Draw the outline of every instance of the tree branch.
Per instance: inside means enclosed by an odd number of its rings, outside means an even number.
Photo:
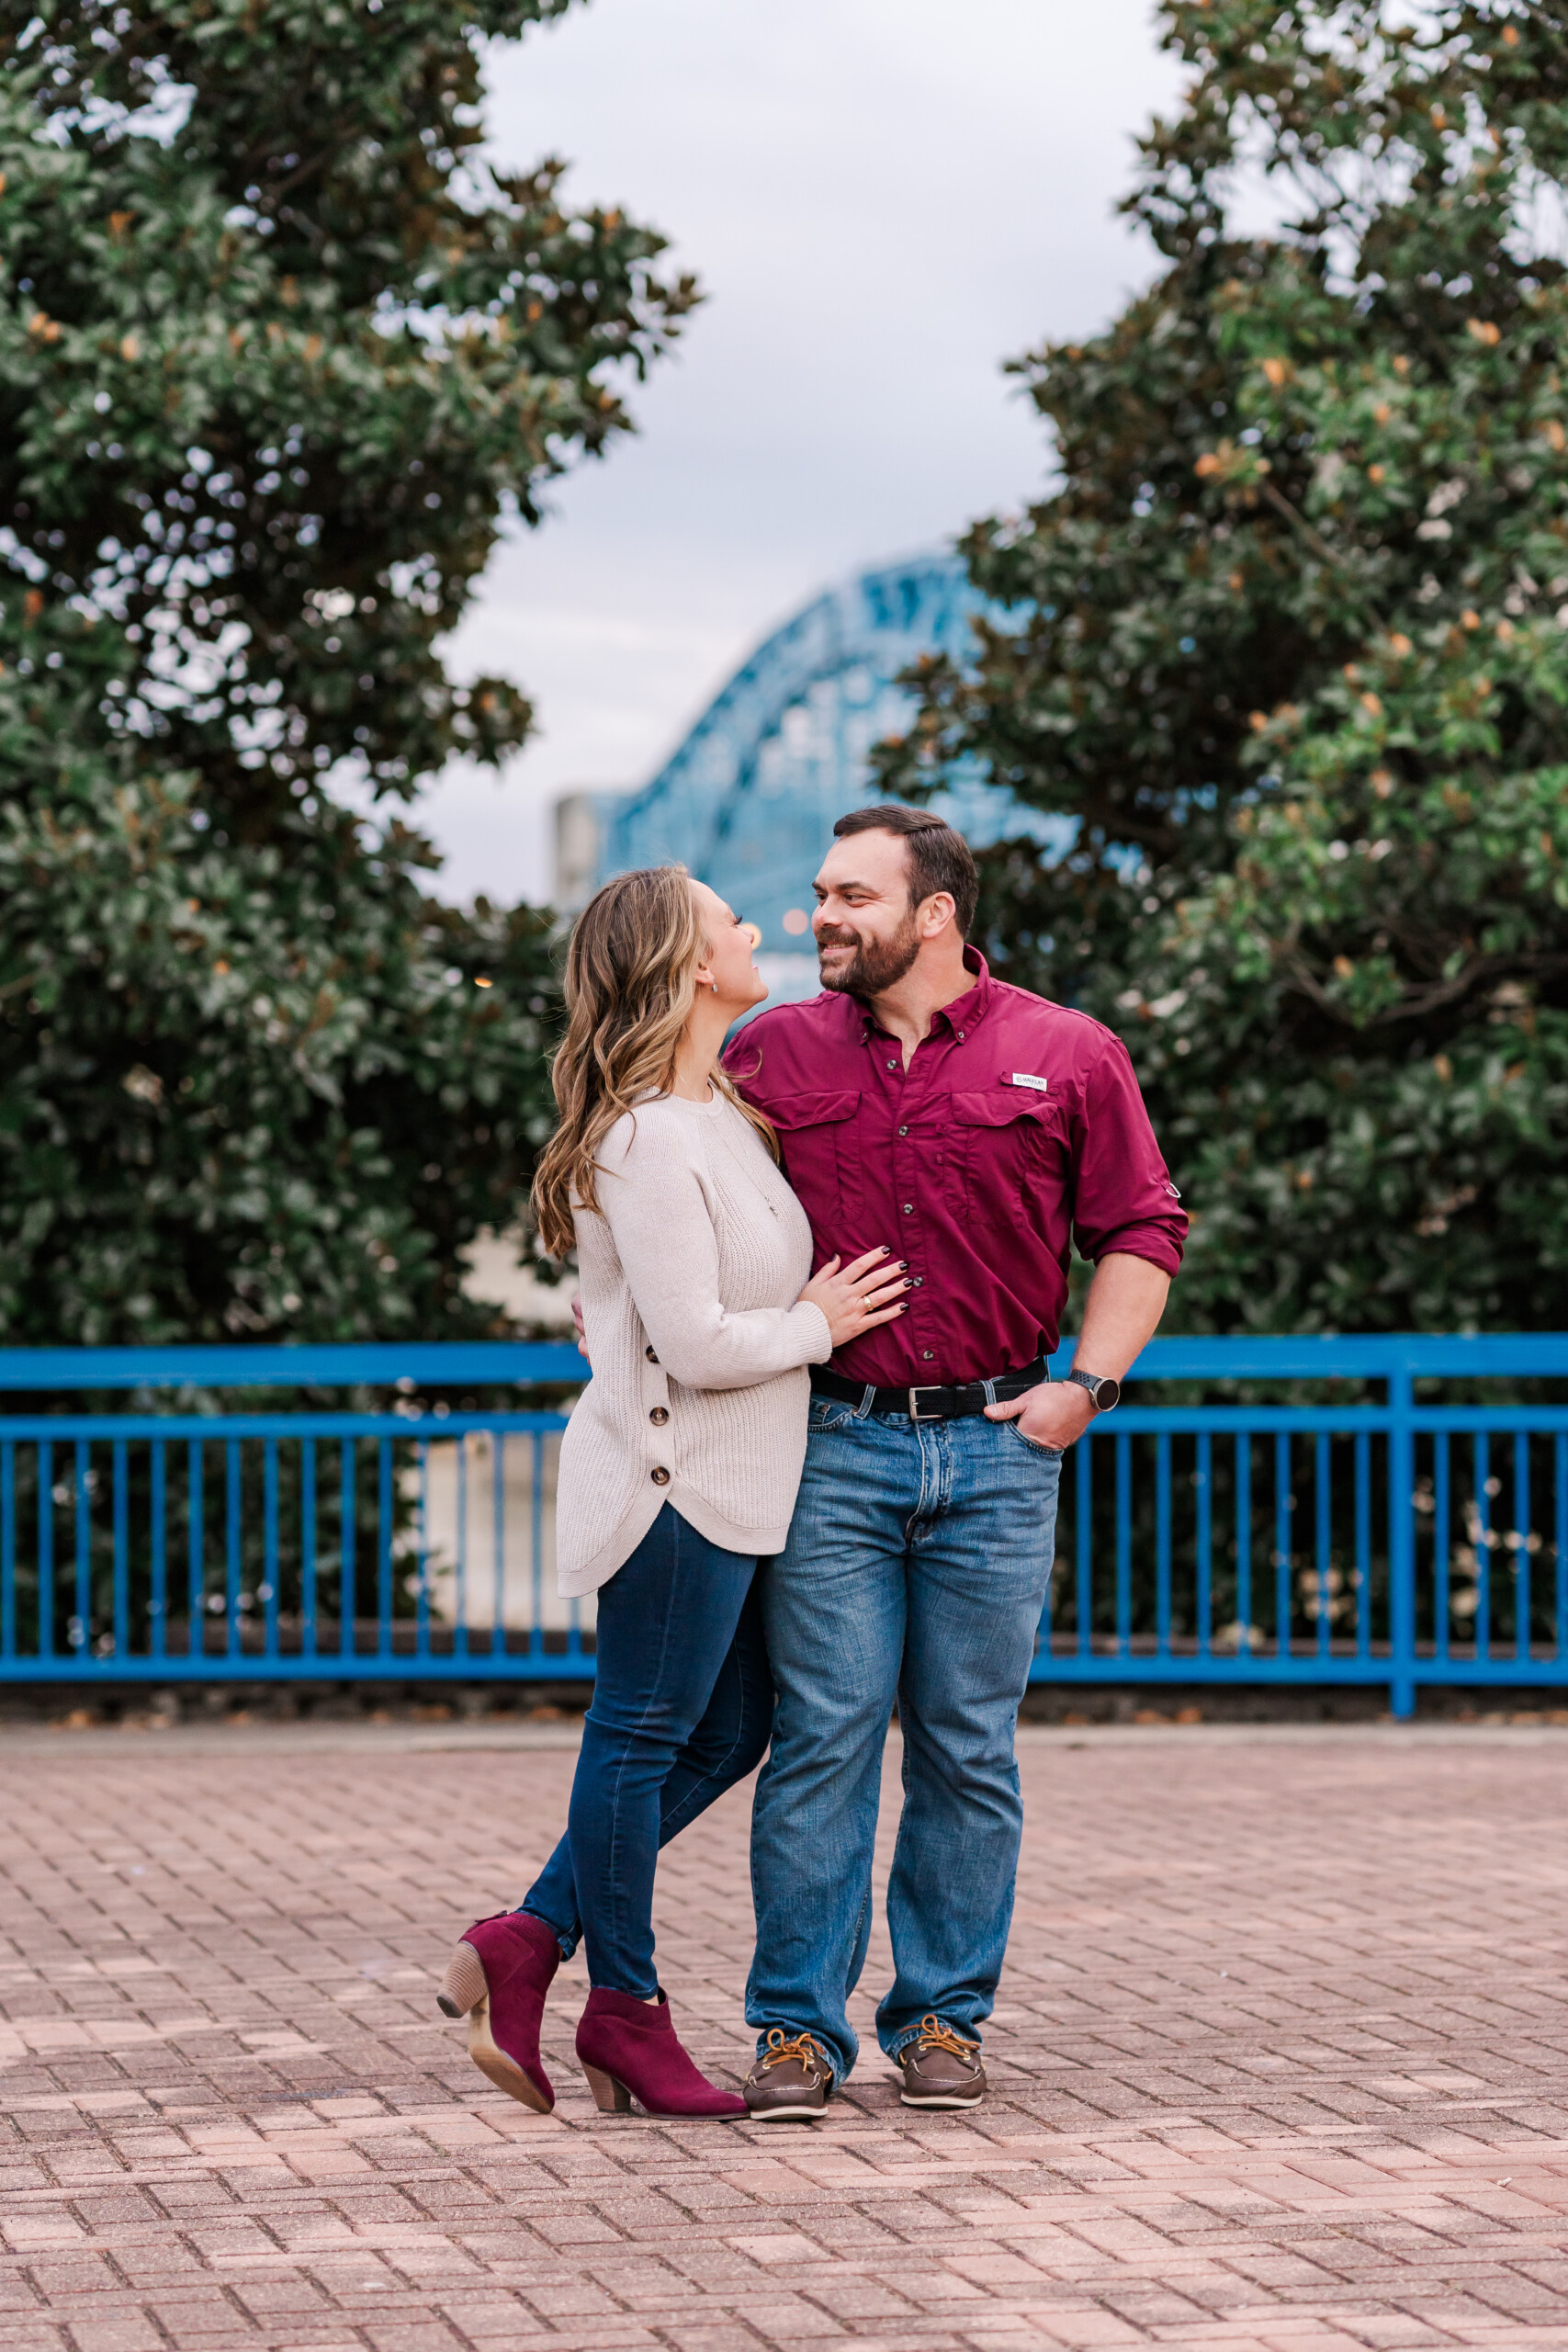
[[[1324,562],[1336,571],[1342,569],[1341,560],[1336,556],[1292,502],[1287,499],[1268,478],[1264,477],[1258,485],[1267,500],[1290,522]]]
[[[1473,958],[1453,979],[1422,990],[1404,993],[1396,1004],[1359,1022],[1327,993],[1323,985],[1299,958],[1291,957],[1285,966],[1291,984],[1341,1025],[1359,1031],[1422,1018],[1461,1001],[1483,980],[1526,973],[1544,978],[1568,971],[1568,955],[1545,955],[1535,956],[1496,956]]]

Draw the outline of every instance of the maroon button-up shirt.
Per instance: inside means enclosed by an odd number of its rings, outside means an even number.
[[[973,1382],[1021,1367],[1057,1346],[1072,1238],[1087,1258],[1125,1251],[1176,1274],[1188,1224],[1156,1141],[1124,1046],[1093,1019],[992,979],[977,950],[964,950],[975,987],[939,1013],[905,1069],[902,1046],[881,1031],[860,1001],[835,992],[762,1012],[734,1038],[724,1057],[732,1079],[777,1127],[786,1172],[812,1224],[817,1265],[837,1252],[847,1260],[880,1243],[910,1264],[908,1314],[839,1350],[832,1365],[853,1379],[886,1386]]]

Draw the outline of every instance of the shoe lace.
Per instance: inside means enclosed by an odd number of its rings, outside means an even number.
[[[939,2049],[963,2059],[980,2049],[979,2041],[967,2039],[933,2015],[929,2015],[922,2019],[917,2041],[918,2049],[922,2053],[931,2050]]]
[[[788,2038],[782,2028],[769,2030],[761,2063],[763,2070],[794,2061],[807,2069],[814,2065],[826,2068],[826,2058],[810,2032],[804,2031]]]

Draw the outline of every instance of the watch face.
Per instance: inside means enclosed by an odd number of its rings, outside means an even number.
[[[1098,1382],[1094,1395],[1094,1400],[1098,1410],[1110,1410],[1120,1403],[1122,1391],[1120,1383],[1111,1378],[1103,1378]]]

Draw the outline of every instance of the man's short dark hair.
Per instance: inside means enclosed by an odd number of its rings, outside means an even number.
[[[963,836],[934,813],[897,804],[874,804],[852,810],[839,819],[832,831],[839,840],[870,831],[883,831],[906,841],[910,910],[936,892],[947,892],[954,901],[956,927],[961,937],[966,939],[975,918],[979,883],[973,856]]]

